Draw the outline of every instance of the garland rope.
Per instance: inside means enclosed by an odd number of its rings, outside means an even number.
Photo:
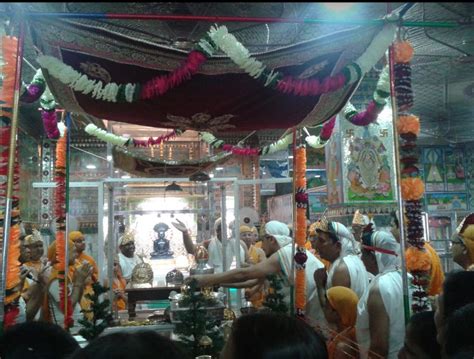
[[[5,305],[3,323],[5,329],[15,324],[19,313],[19,299],[21,294],[20,281],[20,264],[19,260],[20,254],[20,224],[21,220],[20,215],[19,199],[18,195],[19,191],[19,168],[17,148],[13,149],[9,149],[11,133],[11,124],[13,113],[14,96],[16,71],[16,64],[18,40],[16,37],[4,36],[0,38],[2,60],[0,63],[0,70],[3,76],[3,81],[0,85],[1,118],[2,126],[0,129],[0,145],[3,149],[0,154],[0,175],[3,179],[0,183],[0,190],[2,191],[1,202],[3,208],[0,214],[1,234],[3,238],[3,233],[5,217],[4,209],[6,204],[6,194],[8,182],[8,168],[9,150],[15,151],[14,161],[13,185],[11,223],[10,231],[8,241],[8,253],[6,269],[6,273],[4,273],[6,291],[5,292],[3,301]]]

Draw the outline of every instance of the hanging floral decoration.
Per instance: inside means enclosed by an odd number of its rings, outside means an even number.
[[[77,71],[70,66],[65,64],[57,58],[49,56],[40,56],[37,60],[43,69],[47,70],[49,74],[74,90],[83,94],[88,95],[95,99],[100,100],[117,103],[129,103],[136,102],[140,100],[148,100],[156,98],[163,95],[171,89],[176,87],[192,77],[207,59],[213,55],[217,49],[212,40],[208,36],[204,36],[198,43],[194,50],[189,53],[185,61],[176,69],[168,74],[155,77],[143,83],[135,83],[119,84],[112,82],[104,85],[103,81],[89,79],[88,76]]]
[[[67,292],[66,283],[66,268],[69,268],[66,257],[66,241],[65,237],[66,227],[66,185],[67,163],[67,128],[64,134],[58,141],[56,147],[55,179],[56,185],[55,191],[54,212],[56,220],[56,249],[58,277],[60,292],[60,308],[64,314],[64,324],[65,328],[69,328],[73,326],[74,322],[72,316],[73,311],[71,299]]]
[[[419,155],[417,148],[416,141],[420,131],[420,123],[419,118],[407,112],[413,105],[413,95],[411,87],[411,68],[409,62],[413,55],[413,48],[407,41],[402,42],[395,42],[392,49],[394,60],[394,84],[397,108],[399,116],[396,123],[398,135],[400,136],[401,185],[401,193],[405,206],[406,230],[408,247],[405,253],[407,266],[407,270],[412,274],[414,290],[412,296],[412,309],[413,313],[429,310],[431,307],[428,300],[428,289],[430,281],[431,261],[431,256],[424,247],[424,234],[421,210],[422,206],[421,201],[425,190],[423,180],[419,177],[420,172],[417,166]]]
[[[394,22],[395,18],[391,17],[386,19],[390,22],[375,37],[364,53],[354,62],[349,64],[338,73],[332,76],[328,76],[323,79],[298,79],[292,76],[286,76],[282,73],[273,69],[269,69],[261,62],[251,57],[249,51],[236,39],[234,35],[230,34],[225,26],[213,26],[207,34],[217,46],[242,69],[252,77],[262,83],[264,87],[269,87],[286,94],[290,94],[300,96],[318,96],[336,91],[344,87],[345,85],[353,83],[361,79],[366,72],[368,72],[383,55],[385,51],[392,41],[396,26]]]
[[[3,178],[0,182],[0,204],[3,209],[0,213],[0,234],[3,238],[3,233],[5,216],[4,209],[6,204],[6,200],[9,150],[11,133],[11,124],[13,113],[13,105],[15,82],[18,38],[7,36],[2,36],[0,40],[1,57],[0,70],[3,76],[3,80],[0,84],[1,121],[0,134],[0,178]],[[19,260],[20,254],[20,224],[21,220],[20,215],[19,199],[18,195],[19,191],[19,167],[17,150],[15,147],[15,157],[13,176],[13,188],[12,196],[10,230],[8,241],[8,255],[6,259],[7,263],[5,277],[4,313],[3,324],[5,329],[15,324],[19,313],[19,305],[18,301],[21,295],[20,280],[20,264]]]
[[[147,140],[140,140],[130,137],[126,137],[113,134],[101,129],[96,126],[92,124],[88,124],[85,129],[87,133],[105,142],[110,143],[115,146],[128,147],[131,145],[135,147],[152,147],[168,141],[175,137],[179,136],[184,132],[179,129],[174,130],[167,134],[154,138],[151,137]]]
[[[296,252],[294,257],[296,270],[295,279],[295,297],[296,315],[304,317],[304,312],[306,305],[306,298],[305,265],[307,258],[305,245],[306,239],[306,212],[308,205],[308,195],[306,191],[306,150],[304,146],[301,146],[295,149],[295,183],[296,223],[295,237],[296,247]]]
[[[366,126],[374,122],[385,106],[390,93],[390,82],[388,66],[385,66],[380,75],[373,96],[373,98],[368,105],[365,111],[358,112],[350,102],[344,107],[343,114],[345,119],[357,126]]]
[[[35,74],[30,84],[27,85],[23,84],[20,99],[21,102],[26,103],[32,103],[40,99],[41,113],[44,128],[48,138],[51,139],[57,139],[60,137],[60,133],[56,116],[56,102],[46,83],[41,69],[38,69]]]

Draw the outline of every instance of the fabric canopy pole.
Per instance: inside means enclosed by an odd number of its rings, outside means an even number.
[[[135,20],[149,20],[172,21],[190,21],[219,22],[243,22],[266,23],[290,23],[313,24],[336,25],[358,25],[362,26],[383,25],[388,21],[382,19],[360,20],[335,20],[313,19],[281,18],[249,17],[215,16],[174,15],[146,14],[124,14],[102,13],[71,13],[49,12],[39,13],[41,12],[31,12],[26,14],[29,17],[71,18],[82,19],[112,19]],[[446,21],[442,22],[428,21],[417,22],[413,21],[402,21],[400,25],[406,27],[420,27],[443,28],[452,28],[460,26],[460,23]]]

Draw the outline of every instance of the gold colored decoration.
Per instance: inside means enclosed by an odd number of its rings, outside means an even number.
[[[137,264],[133,270],[132,273],[131,279],[132,287],[141,287],[145,284],[152,286],[153,286],[153,270],[150,264],[143,262],[144,263]]]
[[[204,349],[206,348],[210,348],[213,346],[213,342],[211,338],[209,336],[205,335],[201,337],[199,341],[199,346]]]
[[[207,300],[213,298],[213,288],[211,287],[203,287],[202,289],[201,287],[201,292]]]
[[[40,242],[43,242],[43,240],[40,233],[37,229],[33,229],[32,234],[25,237],[24,241],[24,245],[29,245]]]
[[[123,234],[120,238],[120,242],[119,240],[120,246],[123,246],[131,242],[133,242],[135,241],[134,234],[132,231],[127,231],[127,232]]]
[[[225,308],[224,311],[224,320],[227,321],[232,321],[236,319],[236,314],[230,309],[229,308]]]
[[[208,261],[209,257],[207,249],[203,246],[201,245],[196,248],[195,257],[197,261]]]

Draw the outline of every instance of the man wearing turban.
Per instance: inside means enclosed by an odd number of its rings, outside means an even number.
[[[343,286],[351,289],[356,293],[358,297],[362,296],[369,283],[369,278],[365,267],[358,254],[358,244],[354,239],[352,233],[342,224],[338,222],[329,221],[324,217],[315,223],[310,234],[310,239],[314,248],[317,250],[321,257],[331,263],[327,272],[323,269],[314,274],[317,281],[318,288],[321,292],[320,298],[324,307],[325,305],[325,290],[335,286]]]
[[[91,276],[88,280],[84,289],[83,295],[81,299],[80,304],[81,308],[85,310],[89,310],[91,305],[92,305],[92,301],[85,296],[88,294],[93,294],[94,292],[92,286],[92,284],[98,280],[98,268],[95,260],[84,252],[86,246],[85,242],[85,238],[81,231],[73,231],[69,233],[69,239],[74,243],[76,254],[76,258],[74,266],[74,270],[80,267],[84,263],[89,263],[93,269]],[[92,313],[87,313],[86,316],[88,319],[92,319]]]
[[[253,287],[266,279],[270,274],[278,274],[282,278],[284,285],[283,295],[285,296],[285,301],[289,304],[290,294],[290,284],[294,279],[290,277],[292,264],[294,260],[292,253],[292,239],[289,235],[290,232],[287,225],[278,221],[270,221],[265,226],[265,234],[262,241],[262,247],[267,257],[267,259],[255,265],[245,268],[236,269],[223,273],[207,275],[196,275],[188,279],[196,279],[200,287],[206,287],[219,284],[230,287],[241,288],[246,288]],[[327,323],[318,301],[316,298],[316,287],[313,276],[309,275],[305,276],[306,284],[306,315],[324,327]],[[306,250],[305,252],[307,257],[306,266],[306,272],[311,273],[325,266],[312,254]]]
[[[214,222],[214,229],[216,236],[207,241],[204,241],[202,244],[208,251],[209,256],[208,263],[214,267],[214,272],[219,273],[230,269],[236,256],[235,255],[236,238],[227,239],[226,248],[226,268],[223,267],[223,259],[222,229],[222,222],[220,217]],[[196,247],[192,241],[189,231],[185,224],[178,219],[172,223],[178,230],[182,232],[184,245],[188,253],[195,255],[196,251]],[[240,241],[240,261],[241,265],[244,264],[247,257],[248,256],[246,244],[242,241]]]
[[[463,220],[456,230],[452,238],[452,248],[453,260],[464,269],[466,270],[474,264],[474,213],[471,213],[463,219]]]
[[[135,266],[143,262],[141,258],[135,254],[135,241],[133,233],[129,232],[125,232],[119,239],[119,246],[120,252],[118,255],[123,277],[128,283],[130,282],[133,270]]]

